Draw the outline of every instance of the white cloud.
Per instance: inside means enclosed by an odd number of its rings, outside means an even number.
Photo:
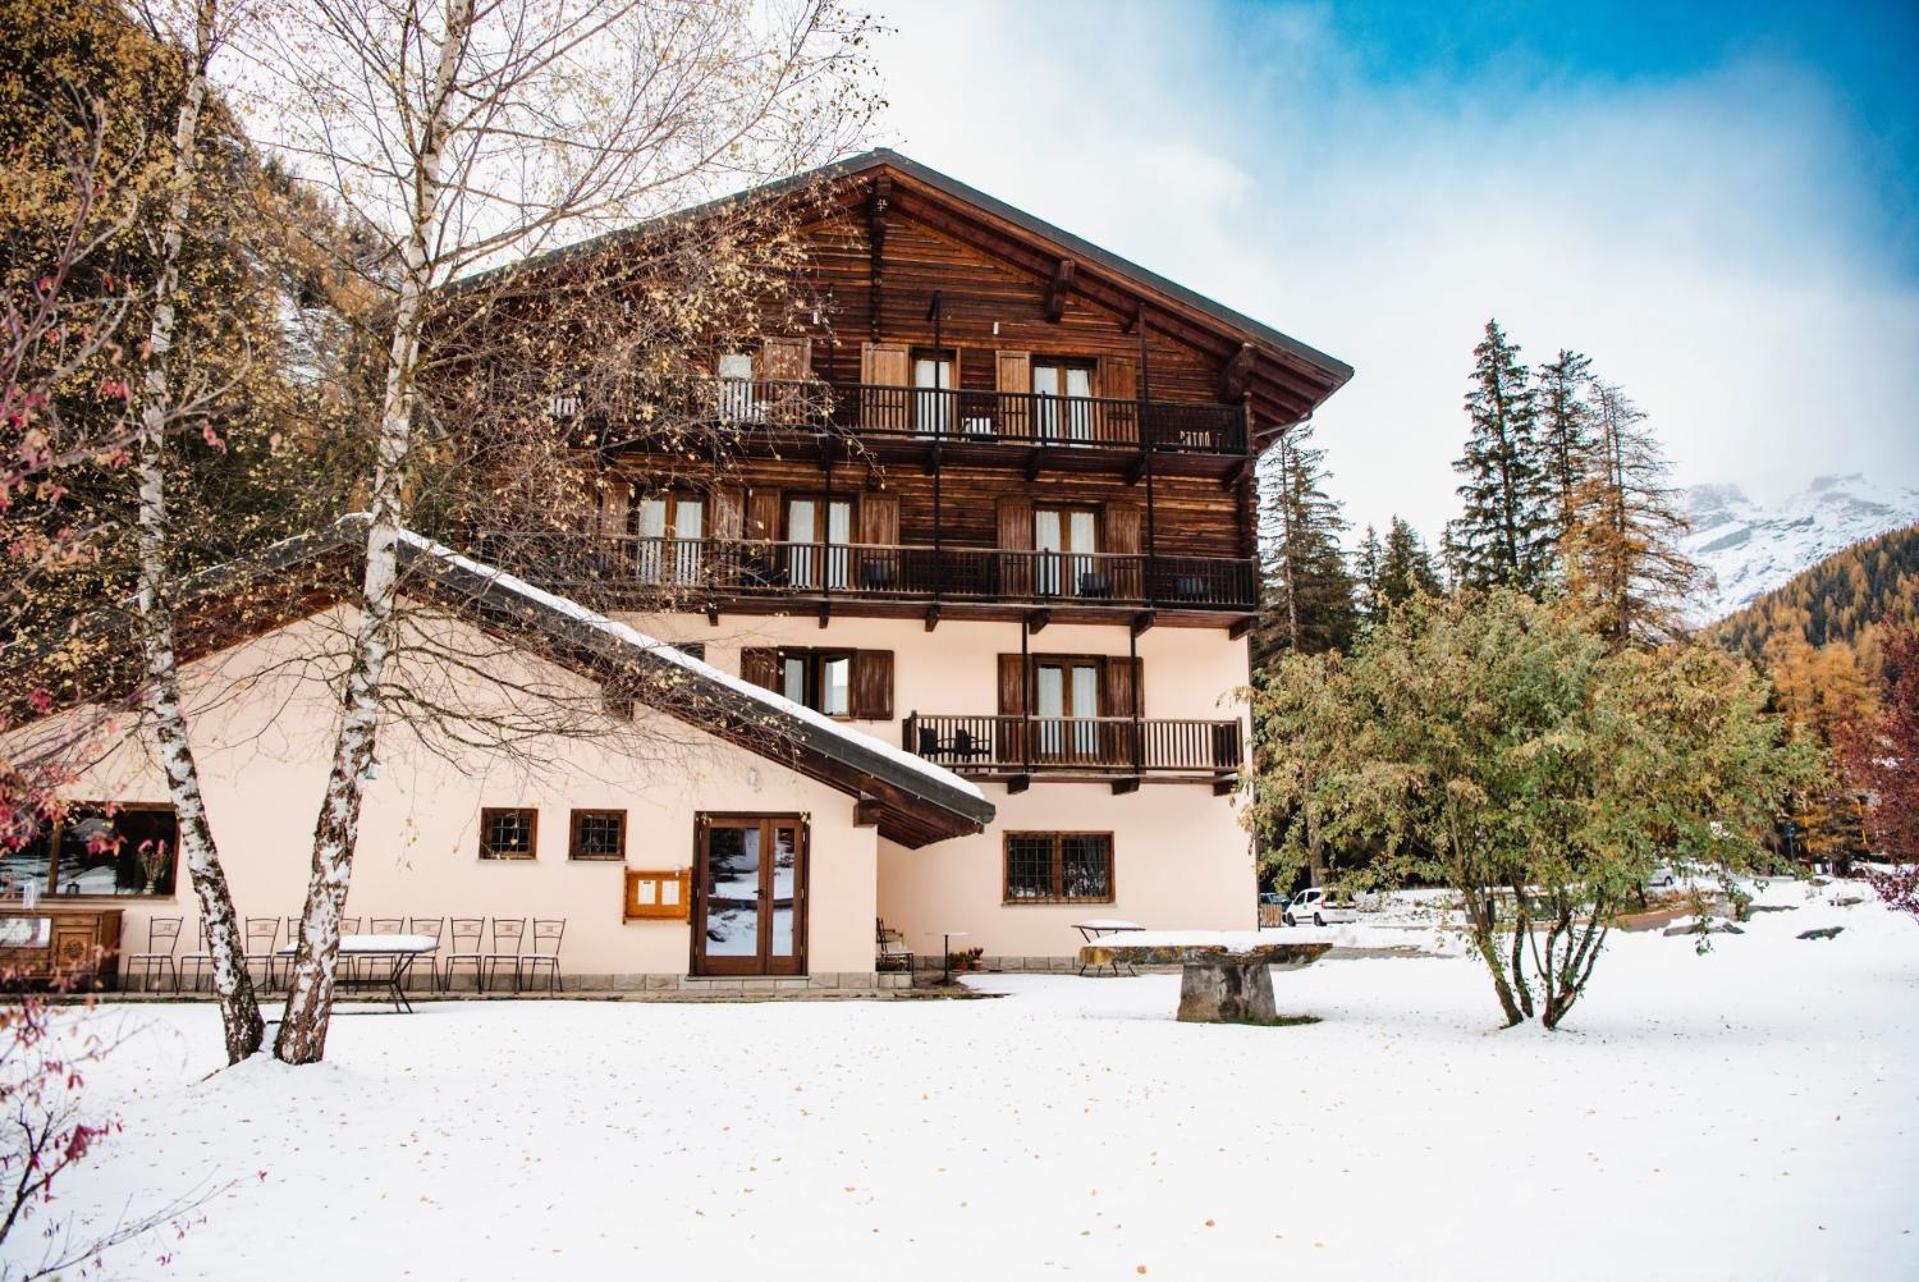
[[[1356,524],[1405,513],[1431,537],[1454,508],[1451,467],[1466,427],[1458,405],[1480,325],[1494,314],[1537,360],[1564,344],[1589,352],[1603,375],[1625,384],[1663,429],[1682,481],[1733,480],[1760,497],[1795,488],[1813,473],[1862,470],[1919,484],[1919,296],[1847,162],[1853,150],[1824,87],[1788,64],[1752,62],[1657,86],[1586,82],[1365,83],[1311,7],[1218,22],[1194,7],[973,4],[889,9],[897,33],[878,47],[892,105],[889,140],[911,155],[1350,361],[1359,373],[1318,417],[1339,494]]]

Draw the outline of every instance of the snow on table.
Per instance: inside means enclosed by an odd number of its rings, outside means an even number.
[[[435,937],[418,934],[345,934],[340,937],[339,951],[343,953],[424,953],[436,950],[440,944]],[[278,950],[279,955],[290,956],[296,952],[298,944],[288,944]]]
[[[216,1008],[203,1002],[64,1009],[72,1027],[125,1038],[85,1076],[84,1107],[124,1123],[64,1177],[51,1207],[96,1231],[198,1186],[219,1190],[183,1227],[109,1253],[102,1276],[228,1282],[332,1282],[371,1265],[380,1278],[563,1280],[624,1276],[639,1258],[658,1276],[977,1282],[977,1278],[1140,1278],[1474,1279],[1526,1260],[1559,1282],[1674,1277],[1754,1280],[1911,1278],[1919,1231],[1919,926],[1870,902],[1843,908],[1802,883],[1772,883],[1743,936],[1717,936],[1703,957],[1690,939],[1615,934],[1565,1032],[1501,1029],[1486,972],[1468,957],[1411,955],[1322,963],[1286,977],[1286,992],[1322,1022],[1284,1029],[1175,1024],[1173,975],[1097,983],[1062,974],[968,977],[967,984],[1000,1000],[687,1004],[549,1001],[423,1004],[412,1019],[336,1018],[325,1064],[293,1070],[264,1056],[225,1070]],[[43,1218],[0,1248],[12,1260],[38,1249]],[[1326,1118],[1328,1142],[1301,1144],[1300,1118]],[[1798,942],[1800,930],[1845,925],[1836,940]]]

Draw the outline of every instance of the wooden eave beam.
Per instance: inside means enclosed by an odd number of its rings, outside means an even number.
[[[1229,402],[1241,401],[1248,390],[1249,382],[1258,357],[1255,346],[1249,342],[1243,342],[1237,352],[1227,361],[1221,375],[1221,394],[1223,399]]]
[[[1071,257],[1059,259],[1048,283],[1045,298],[1045,314],[1048,321],[1056,323],[1063,319],[1068,295],[1073,285],[1077,264]]]
[[[1043,630],[1050,624],[1052,617],[1051,609],[1037,609],[1029,612],[1026,617],[1025,622],[1029,635],[1036,635]]]

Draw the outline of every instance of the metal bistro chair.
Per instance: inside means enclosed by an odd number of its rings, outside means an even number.
[[[130,981],[136,965],[142,970],[142,992],[152,992],[155,970],[164,978],[171,973],[175,992],[179,991],[179,974],[175,959],[178,939],[185,918],[176,917],[154,917],[149,919],[147,949],[128,956],[127,976]]]
[[[516,970],[516,985],[526,985],[531,978],[535,977],[543,966],[549,969],[549,994],[558,993],[561,988],[561,978],[558,963],[558,955],[565,927],[565,919],[536,919],[532,922],[532,950],[522,958]]]
[[[518,992],[521,962],[524,958],[521,951],[525,934],[526,919],[502,919],[495,917],[492,921],[492,949],[483,956],[480,971],[480,992],[488,992],[489,966],[492,979],[497,980],[500,963],[511,962],[514,968],[514,991]]]
[[[276,967],[275,952],[279,936],[280,918],[249,918],[244,921],[245,940],[244,957],[249,969],[257,962],[265,967],[264,990],[272,991]]]
[[[906,946],[903,932],[885,927],[883,920],[876,918],[876,969],[883,972],[901,970],[909,974],[913,973],[915,960],[913,952]]]
[[[195,950],[177,958],[175,993],[181,992],[187,968],[193,966],[196,972],[192,991],[198,992],[200,985],[200,972],[211,970],[212,958],[204,917],[197,920],[197,942]]]
[[[409,917],[406,933],[430,938],[433,942],[432,948],[424,956],[428,966],[427,987],[431,989],[437,986],[438,964],[437,951],[441,944],[445,921],[444,917]]]
[[[455,917],[450,919],[452,949],[444,961],[444,970],[441,976],[441,991],[450,991],[456,965],[463,962],[470,963],[474,969],[477,991],[481,985],[484,955],[482,944],[486,922],[485,918],[463,918]]]

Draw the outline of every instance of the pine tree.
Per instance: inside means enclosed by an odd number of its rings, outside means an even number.
[[[1323,451],[1310,446],[1310,425],[1301,424],[1284,433],[1273,451],[1260,488],[1266,528],[1262,551],[1263,596],[1253,638],[1255,672],[1262,672],[1272,657],[1282,652],[1313,653],[1343,649],[1351,643],[1358,625],[1353,579],[1338,542],[1345,525],[1336,503],[1324,494]]]
[[[1557,502],[1557,536],[1562,537],[1572,527],[1577,490],[1590,469],[1594,440],[1593,408],[1586,398],[1591,379],[1590,358],[1562,347],[1555,361],[1539,366],[1535,372],[1535,393],[1546,475]]]
[[[1465,586],[1508,586],[1536,595],[1546,586],[1556,557],[1553,494],[1538,433],[1536,397],[1517,345],[1510,342],[1494,320],[1488,320],[1483,341],[1474,349],[1475,370],[1464,404],[1472,424],[1464,455],[1453,466],[1467,479],[1459,488],[1465,510],[1450,526],[1458,579]]]
[[[1379,605],[1383,609],[1399,605],[1419,594],[1439,595],[1441,591],[1440,579],[1432,558],[1420,536],[1410,523],[1396,515],[1392,518],[1377,575]]]
[[[1595,381],[1591,384],[1594,410],[1592,465],[1574,496],[1572,523],[1564,542],[1568,595],[1591,611],[1601,632],[1615,645],[1660,643],[1686,634],[1682,607],[1703,573],[1680,549],[1679,542],[1690,528],[1666,479],[1669,467],[1655,434],[1645,425],[1645,416],[1617,386]]]

